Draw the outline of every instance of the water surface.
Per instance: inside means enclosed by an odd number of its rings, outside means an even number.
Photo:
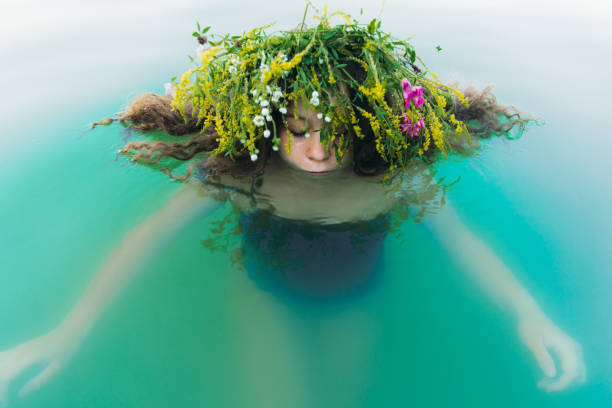
[[[530,128],[523,138],[514,142],[495,141],[473,162],[447,162],[438,167],[439,176],[462,179],[447,193],[465,223],[491,246],[554,321],[583,345],[589,382],[558,394],[547,394],[535,386],[542,375],[532,357],[518,339],[515,320],[488,299],[443,250],[423,224],[408,222],[385,239],[379,281],[366,295],[327,309],[309,309],[289,304],[256,287],[244,272],[233,268],[228,252],[211,252],[203,243],[215,223],[232,213],[229,205],[193,224],[151,258],[136,281],[110,306],[70,364],[42,389],[20,401],[15,393],[35,369],[12,385],[13,406],[33,407],[252,406],[336,406],[367,407],[406,404],[433,407],[604,407],[609,399],[612,362],[610,243],[610,132],[605,119],[610,89],[608,67],[612,61],[612,11],[605,2],[588,1],[578,9],[568,2],[520,2],[515,5],[477,2],[437,3],[388,2],[382,15],[385,28],[401,38],[411,37],[423,58],[441,77],[479,86],[494,82],[497,98],[545,120],[544,126]],[[67,1],[56,4],[9,2],[1,22],[5,33],[0,41],[3,57],[2,145],[4,153],[0,166],[0,349],[5,349],[50,330],[66,315],[122,237],[162,205],[179,186],[163,174],[116,160],[115,151],[122,146],[122,126],[114,125],[83,135],[89,123],[117,112],[133,97],[144,91],[162,92],[162,84],[185,68],[194,47],[190,33],[197,20],[219,32],[236,31],[277,20],[279,28],[292,28],[301,18],[304,4],[185,2],[169,6],[161,2],[87,4]],[[329,5],[357,15],[363,5],[365,22],[378,14],[379,3],[334,2]]]

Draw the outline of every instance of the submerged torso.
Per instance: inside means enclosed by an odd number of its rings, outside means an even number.
[[[383,240],[389,228],[388,217],[384,215],[367,221],[349,222],[330,224],[322,224],[284,219],[262,210],[254,212],[242,214],[240,221],[242,251],[242,265],[259,287],[280,296],[296,299],[336,300],[361,293],[375,281],[381,257]]]
[[[383,242],[391,224],[390,212],[400,196],[397,191],[383,186],[378,178],[358,177],[349,169],[342,169],[336,173],[321,177],[310,175],[285,166],[277,160],[271,160],[264,174],[251,180],[239,180],[231,178],[215,178],[214,182],[221,190],[220,199],[229,200],[240,212],[239,226],[241,249],[240,263],[258,286],[279,296],[291,299],[339,300],[361,293],[372,287],[381,265]]]

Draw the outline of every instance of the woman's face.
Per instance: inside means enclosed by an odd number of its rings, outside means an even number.
[[[317,113],[312,109],[307,111],[300,102],[298,104],[298,119],[294,119],[294,113],[291,106],[288,110],[286,117],[289,129],[293,136],[291,144],[290,152],[288,152],[289,139],[286,128],[282,127],[279,132],[279,136],[281,143],[279,151],[281,157],[292,166],[298,169],[314,175],[324,175],[339,169],[351,161],[351,151],[344,155],[341,166],[337,161],[335,154],[335,147],[330,143],[326,146],[322,145],[320,141],[320,131],[323,125],[324,120],[317,117]],[[308,131],[302,130],[306,123],[306,118],[308,118]]]

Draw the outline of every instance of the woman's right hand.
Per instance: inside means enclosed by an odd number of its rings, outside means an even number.
[[[39,366],[43,370],[29,380],[19,391],[19,397],[23,397],[41,387],[63,368],[78,348],[78,342],[56,330],[7,350],[0,352],[0,407],[7,407],[9,400],[9,385],[22,373],[29,368]]]

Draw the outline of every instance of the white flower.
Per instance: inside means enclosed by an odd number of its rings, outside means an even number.
[[[267,130],[264,130],[263,134],[264,138],[268,138],[269,137],[271,133],[270,130],[266,129]]]
[[[267,107],[269,104],[270,103],[266,100],[261,100],[260,105],[263,107]]]
[[[176,92],[172,83],[164,83],[165,95],[169,95],[173,97],[175,96]]]
[[[267,108],[263,108],[261,111],[261,115],[265,116],[269,116],[269,109]]]
[[[285,107],[281,107],[278,109],[281,114],[285,114],[287,113],[287,109]]]
[[[317,116],[318,119],[322,119],[323,115],[322,113],[318,113]]]
[[[254,124],[257,126],[263,126],[265,122],[264,121],[264,117],[260,115],[256,115],[253,119]]]
[[[279,149],[280,148],[276,145],[275,145],[271,148],[275,151],[278,151]]]
[[[325,116],[325,122],[329,122],[327,123],[331,122],[331,118],[329,116]]]
[[[243,144],[247,143],[246,142],[246,139],[242,139],[239,141]]]
[[[266,89],[268,94],[272,94],[273,91],[272,90],[270,87],[271,86],[266,85]]]
[[[278,91],[274,91],[271,98],[274,103],[278,102],[283,95],[281,91],[277,90]]]
[[[253,89],[250,91],[253,96],[256,96],[258,92],[256,89]]]
[[[271,115],[267,115],[269,116],[266,116],[266,120],[269,122],[272,122],[273,121],[273,117]]]
[[[237,72],[237,68],[233,65],[228,68],[228,72],[231,74],[236,74]]]
[[[319,98],[319,95],[317,91],[313,91],[311,95],[310,101],[311,105],[316,106],[318,106],[320,102],[318,96]]]
[[[269,68],[270,67],[266,64],[261,64],[260,69],[263,73],[263,71],[267,71]]]
[[[310,133],[306,132],[308,133],[305,133],[304,137],[306,138],[310,138],[311,134],[310,136]]]
[[[258,158],[257,154],[252,154],[250,157],[252,161],[256,161]]]

